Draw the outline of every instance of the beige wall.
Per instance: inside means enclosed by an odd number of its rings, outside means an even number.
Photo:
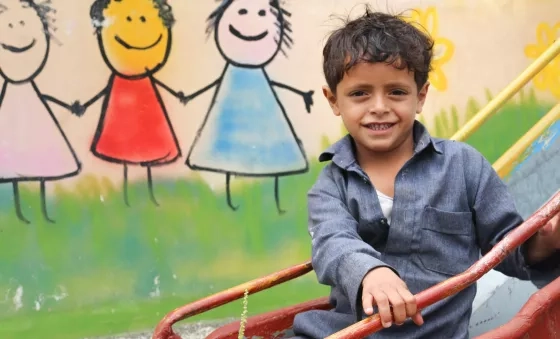
[[[524,54],[525,46],[536,42],[536,28],[539,23],[554,24],[558,22],[558,4],[554,1],[503,0],[499,1],[424,1],[402,0],[398,1],[370,1],[373,8],[395,12],[413,8],[424,11],[431,6],[437,7],[437,37],[447,38],[454,45],[454,52],[450,60],[440,68],[447,79],[447,88],[443,91],[433,87],[424,112],[427,120],[431,121],[432,113],[454,105],[462,107],[470,96],[484,100],[484,88],[497,93],[533,61]],[[320,151],[320,137],[325,134],[335,138],[340,132],[340,121],[331,115],[327,104],[321,94],[321,87],[324,83],[321,70],[321,49],[327,33],[340,22],[328,17],[332,14],[361,13],[363,1],[291,0],[286,6],[293,14],[292,19],[295,44],[288,52],[288,59],[280,55],[266,68],[272,78],[301,88],[315,90],[315,103],[311,114],[306,114],[300,98],[287,91],[278,90],[293,123],[311,157]],[[86,100],[106,84],[109,72],[100,55],[89,19],[89,1],[53,0],[53,5],[56,9],[56,38],[62,45],[54,44],[47,66],[38,79],[40,89],[67,101],[77,99]],[[211,37],[207,39],[205,33],[206,18],[216,5],[213,1],[173,1],[172,5],[177,22],[173,28],[174,40],[168,64],[157,74],[158,78],[177,89],[189,93],[211,82],[221,73],[224,63]],[[89,146],[99,115],[100,101],[81,119],[70,116],[66,111],[56,107],[55,111],[84,165],[83,173],[94,173],[120,180],[121,170],[92,157],[89,152]],[[185,107],[164,92],[164,98],[183,150],[188,149],[205,114],[212,94],[208,92]],[[187,176],[193,174],[180,162],[158,171],[156,175],[171,176]],[[538,91],[539,96],[554,98],[550,91]],[[433,30],[433,24],[428,24],[427,28]],[[212,175],[204,176],[211,181]]]

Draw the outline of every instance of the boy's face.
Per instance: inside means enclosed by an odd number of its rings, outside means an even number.
[[[414,74],[406,69],[400,70],[391,65],[384,63],[374,63],[360,62],[351,68],[344,76],[337,86],[335,96],[327,86],[323,90],[324,94],[328,100],[335,115],[341,117],[348,131],[354,139],[357,145],[358,151],[380,153],[395,152],[409,144],[413,140],[412,129],[416,114],[421,113],[428,89],[428,82],[419,91],[414,80]]]
[[[157,71],[166,61],[169,51],[170,30],[164,24],[159,15],[159,11],[152,0],[124,0],[120,1],[111,1],[109,5],[103,12],[107,22],[100,30],[100,47],[111,68],[121,75],[130,77],[147,75]]]

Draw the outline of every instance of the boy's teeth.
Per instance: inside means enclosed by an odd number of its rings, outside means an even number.
[[[389,128],[393,125],[391,124],[370,124],[367,126],[371,129],[376,130],[384,130]]]

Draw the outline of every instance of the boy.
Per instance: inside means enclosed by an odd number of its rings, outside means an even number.
[[[325,46],[323,68],[328,85],[323,91],[335,115],[341,117],[349,133],[320,156],[319,161],[332,161],[324,169],[308,194],[309,230],[312,240],[312,262],[319,281],[330,286],[333,311],[310,311],[298,315],[294,322],[294,333],[301,338],[324,338],[373,313],[373,306],[378,308],[385,329],[371,336],[375,338],[468,338],[468,326],[476,290],[474,285],[457,294],[419,312],[413,295],[465,270],[523,221],[517,211],[505,185],[482,155],[464,143],[432,138],[422,124],[414,119],[420,113],[426,98],[433,43],[429,37],[399,17],[367,10],[364,15],[332,33]],[[536,235],[502,262],[496,269],[507,275],[525,280],[551,281],[560,271],[560,229],[557,215]]]

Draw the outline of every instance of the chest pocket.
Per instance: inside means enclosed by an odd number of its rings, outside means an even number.
[[[424,267],[428,270],[450,276],[458,274],[470,267],[478,259],[476,247],[473,223],[473,217],[471,212],[453,212],[443,211],[427,205],[423,212],[421,234],[420,259]]]

